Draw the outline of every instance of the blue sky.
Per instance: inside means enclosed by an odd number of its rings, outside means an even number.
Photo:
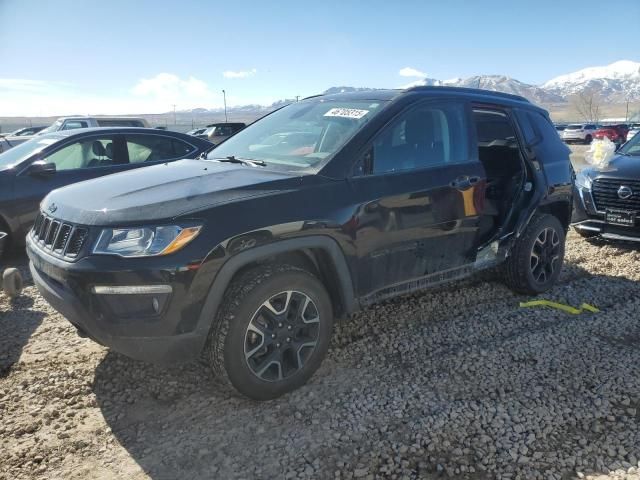
[[[221,89],[226,89],[228,104],[267,103],[280,99],[315,94],[333,86],[399,87],[419,78],[418,71],[437,79],[496,73],[505,74],[528,83],[541,83],[553,77],[593,65],[605,65],[621,59],[640,61],[637,33],[640,25],[640,0],[616,0],[613,4],[597,1],[436,0],[289,1],[97,0],[0,0],[0,115],[39,114],[157,112],[201,106],[214,107],[222,105]],[[400,76],[399,71],[408,68],[416,70],[416,76]]]

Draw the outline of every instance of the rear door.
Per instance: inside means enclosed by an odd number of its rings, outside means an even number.
[[[406,111],[392,121],[377,134],[362,161],[362,167],[352,184],[360,205],[357,217],[350,223],[355,226],[354,239],[357,256],[358,294],[364,296],[388,287],[414,281],[414,286],[418,287],[463,274],[475,260],[475,239],[478,228],[485,173],[471,147],[469,109],[462,101],[430,101]]]

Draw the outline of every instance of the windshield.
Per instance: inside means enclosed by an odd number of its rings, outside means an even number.
[[[294,103],[267,116],[239,132],[214,149],[207,155],[207,159],[223,159],[229,157],[263,162],[268,165],[288,169],[296,169],[318,168],[329,160],[364,125],[386,104],[382,101],[337,101],[314,98],[304,101]]]
[[[59,131],[62,124],[62,120],[57,120],[57,121],[53,123],[53,124],[39,132],[38,135],[41,135],[57,131]]]
[[[18,145],[0,154],[0,170],[2,170],[13,167],[34,154],[39,152],[47,146],[58,141],[60,137],[51,135],[43,137],[39,136]]]
[[[640,156],[640,134],[636,134],[619,149],[617,153],[625,155],[636,156]]]
[[[565,128],[568,130],[580,130],[584,127],[582,125],[574,124],[573,125],[569,125]]]

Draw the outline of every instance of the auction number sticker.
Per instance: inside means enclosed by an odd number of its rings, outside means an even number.
[[[360,119],[364,117],[370,110],[355,109],[345,108],[332,108],[323,115],[329,117],[339,117],[356,119]]]

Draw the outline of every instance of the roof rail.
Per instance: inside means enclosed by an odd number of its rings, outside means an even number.
[[[507,93],[489,90],[462,87],[440,86],[416,86],[405,89],[405,92],[418,91],[440,91],[445,90],[453,92],[465,93],[479,95],[499,97],[529,103],[531,102],[523,96]]]

